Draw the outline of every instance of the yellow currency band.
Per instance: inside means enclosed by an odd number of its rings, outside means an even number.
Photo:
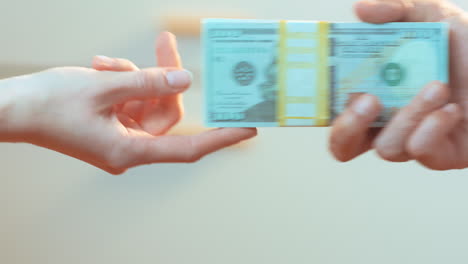
[[[286,115],[286,104],[285,100],[286,96],[286,88],[287,82],[286,78],[287,72],[287,35],[286,20],[281,20],[279,23],[279,41],[278,64],[277,62],[278,68],[278,87],[277,118],[280,126],[286,126],[286,121],[285,117]]]
[[[317,117],[316,126],[327,126],[329,123],[330,114],[329,105],[329,75],[328,66],[329,44],[329,40],[328,36],[329,32],[329,22],[319,22],[318,27],[318,57],[319,55],[317,68],[318,72],[317,85],[317,94],[318,92],[317,101]]]
[[[318,28],[316,33],[288,32],[286,20],[281,20],[279,24],[278,70],[277,118],[279,126],[287,126],[287,119],[311,119],[315,120],[315,126],[328,126],[330,116],[329,109],[329,79],[328,64],[329,42],[328,38],[329,26],[329,22],[318,22]],[[314,85],[316,90],[316,97],[295,98],[287,96],[287,79],[288,69],[300,69],[302,68],[306,69],[311,68],[315,68],[317,72],[317,83]],[[289,103],[312,103],[315,108],[316,117],[286,117],[286,105]],[[317,40],[317,48],[292,47],[288,47],[287,42],[288,38],[302,39],[311,38]],[[289,53],[294,54],[299,54],[312,53],[315,51],[317,55],[317,62],[289,62],[287,57]]]

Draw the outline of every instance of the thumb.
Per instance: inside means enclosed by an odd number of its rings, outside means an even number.
[[[188,70],[169,68],[150,68],[139,71],[127,72],[98,72],[98,84],[101,97],[104,102],[112,105],[122,103],[131,100],[138,100],[153,99],[156,97],[171,95],[183,92],[191,85],[192,79],[192,75]]]
[[[444,0],[363,0],[356,3],[355,8],[356,14],[362,21],[372,23],[403,22],[436,22],[463,13],[461,9],[449,2]]]

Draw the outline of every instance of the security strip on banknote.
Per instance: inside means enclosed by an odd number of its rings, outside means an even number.
[[[353,100],[366,93],[373,94],[379,97],[384,109],[373,126],[384,126],[398,109],[408,104],[415,95],[429,82],[436,80],[446,83],[448,79],[448,26],[444,23],[390,23],[377,25],[364,23],[337,23],[306,21],[251,20],[229,19],[205,19],[203,23],[204,84],[206,123],[208,127],[265,127],[288,126],[328,126]]]

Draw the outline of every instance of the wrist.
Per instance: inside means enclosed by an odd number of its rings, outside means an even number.
[[[23,76],[0,80],[0,142],[28,142],[33,131],[31,115],[32,116],[30,104],[28,98],[31,98],[31,85],[34,85],[29,75]]]

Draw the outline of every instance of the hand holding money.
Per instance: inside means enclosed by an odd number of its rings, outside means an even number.
[[[383,159],[396,162],[415,160],[429,168],[439,170],[467,168],[468,162],[468,14],[457,7],[446,1],[432,0],[378,0],[376,1],[361,1],[356,4],[356,13],[363,21],[373,23],[384,23],[397,21],[414,22],[434,22],[441,21],[449,23],[450,31],[450,79],[448,85],[438,82],[429,83],[410,103],[396,114],[383,130],[369,127],[382,110],[379,100],[373,95],[362,95],[353,101],[341,115],[334,122],[330,138],[330,150],[339,161],[348,161],[373,148]]]
[[[361,94],[370,93],[378,96],[382,101],[383,109],[371,126],[382,127],[398,109],[408,104],[426,83],[433,80],[448,82],[448,30],[447,23],[391,23],[381,24],[279,20],[205,19],[204,24],[205,91],[206,97],[206,120],[208,126],[235,127],[295,126],[326,126]]]

